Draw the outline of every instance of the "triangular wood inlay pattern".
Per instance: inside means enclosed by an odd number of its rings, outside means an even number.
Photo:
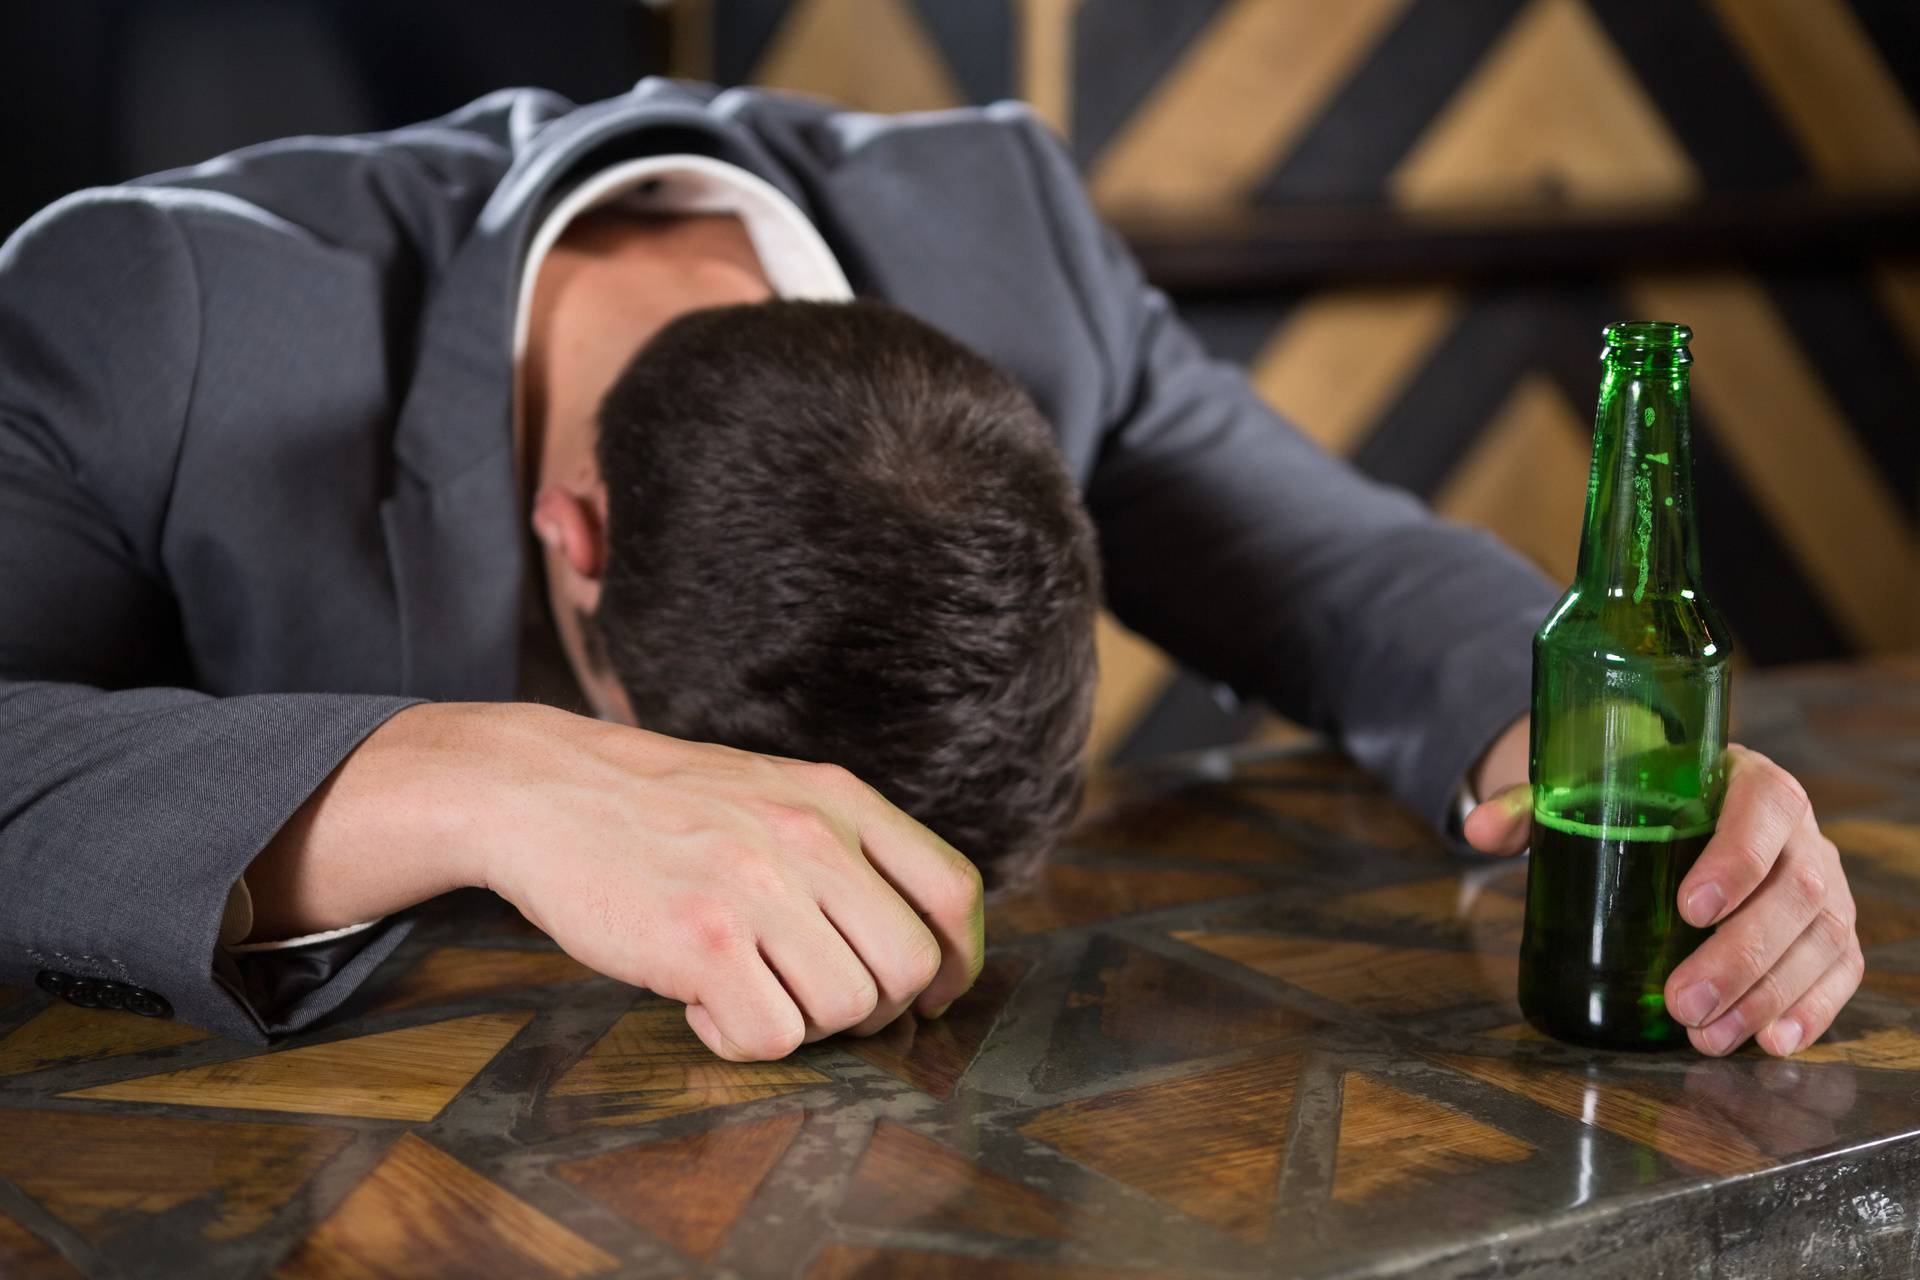
[[[882,1121],[860,1162],[839,1215],[842,1221],[870,1226],[922,1230],[975,1232],[1008,1237],[1058,1239],[1068,1235],[1071,1209],[1045,1194],[979,1167],[962,1154],[893,1122]]]
[[[1041,1111],[1019,1127],[1023,1134],[1051,1145],[1082,1164],[1232,1234],[1254,1241],[1266,1238],[1299,1061],[1299,1054],[1290,1053],[1221,1067],[1172,1080],[1066,1103]]]
[[[1515,1004],[1517,1000],[1517,960],[1514,955],[1386,945],[1319,938],[1245,934],[1176,933],[1184,941],[1311,992],[1377,1014],[1417,1015],[1473,1004]]]
[[[658,1118],[791,1093],[829,1080],[823,1073],[791,1059],[773,1062],[736,1063],[717,1058],[687,1027],[682,1007],[652,999],[622,1016],[560,1079],[548,1093],[548,1108],[557,1118],[581,1125],[619,1125],[645,1123]]]
[[[657,1142],[634,1146],[554,1166],[553,1173],[696,1259],[708,1260],[801,1128],[805,1113],[794,1110],[765,1120],[721,1126]]]
[[[485,1276],[548,1277],[559,1280],[602,1274],[617,1265],[616,1259],[414,1134],[404,1134],[377,1168],[307,1237],[273,1274],[291,1280],[337,1280],[342,1277],[408,1277],[412,1280]]]
[[[448,947],[434,950],[388,988],[373,1007],[375,1012],[446,1003],[461,999],[588,979],[597,976],[591,969],[559,951],[488,948]]]
[[[21,1074],[59,1065],[84,1062],[207,1039],[209,1032],[169,1019],[143,1017],[129,1013],[75,1007],[62,1001],[50,1005],[0,1042],[0,1076]]]
[[[297,1048],[83,1089],[59,1096],[416,1121],[429,1121],[533,1018],[530,1012],[480,1015]]]
[[[1526,1158],[1535,1149],[1529,1144],[1440,1103],[1401,1091],[1355,1071],[1345,1074],[1332,1199],[1352,1204],[1404,1188],[1407,1183],[1469,1174],[1491,1164],[1509,1163]]]
[[[1321,1021],[1312,1015],[1289,1007],[1253,983],[1234,980],[1104,934],[1091,940],[1052,1023],[1045,1060],[1030,1075],[1037,1089],[1050,1093],[1077,1090],[1099,1078],[1288,1038]]]
[[[4,1141],[0,1141],[0,1174],[88,1240],[98,1244],[123,1228],[139,1228],[144,1215],[162,1213],[193,1201],[205,1201],[204,1236],[222,1242],[256,1230],[351,1138],[346,1131],[312,1126],[230,1122],[147,1115],[104,1115],[72,1111],[6,1111]]]
[[[863,1038],[841,1037],[835,1044],[936,1098],[947,1098],[969,1067],[1016,986],[1031,966],[1031,958],[991,952],[975,985],[938,1020],[922,1020],[910,1011],[875,1035]]]
[[[1579,1072],[1508,1057],[1491,1057],[1436,1052],[1428,1056],[1455,1070],[1534,1101],[1558,1113],[1656,1149],[1684,1166],[1729,1177],[1768,1167],[1773,1161],[1723,1118],[1681,1101],[1669,1101],[1644,1090],[1611,1083],[1595,1083]]]

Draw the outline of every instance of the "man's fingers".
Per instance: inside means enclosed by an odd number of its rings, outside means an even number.
[[[854,812],[865,851],[873,867],[922,918],[941,947],[941,961],[937,972],[914,1005],[924,1016],[937,1017],[956,998],[970,988],[985,961],[983,883],[975,865],[936,834],[886,801],[876,790],[861,784]]]
[[[1689,1038],[1700,1052],[1718,1056],[1731,1052],[1750,1035],[1767,1029],[1760,1042],[1767,1048],[1785,1032],[1772,1029],[1776,1020],[1837,961],[1851,941],[1851,932],[1822,909],[1788,947],[1779,960],[1737,1000],[1727,1012],[1705,1025],[1689,1029]]]
[[[1485,854],[1516,855],[1527,847],[1530,829],[1531,805],[1531,787],[1521,783],[1474,807],[1463,824],[1463,834],[1469,844]]]
[[[1826,908],[1829,885],[1819,861],[1818,833],[1791,844],[1776,861],[1767,882],[1671,973],[1664,991],[1668,1009],[1677,1020],[1691,1028],[1704,1029],[1720,1020],[1758,984],[1772,984],[1772,972],[1790,948]],[[1690,1037],[1701,1051],[1717,1053],[1731,1049],[1760,1026],[1739,1014],[1721,1025],[1711,1039],[1699,1034]],[[1756,1006],[1770,1015],[1799,992],[1772,993],[1764,989]],[[1734,1038],[1723,1048],[1712,1047],[1730,1036]]]
[[[1798,1052],[1827,1031],[1836,1016],[1857,990],[1864,972],[1864,960],[1858,946],[1850,948],[1780,1017],[1760,1035],[1759,1042],[1768,1052],[1781,1056]]]
[[[824,915],[810,910],[805,917],[786,920],[776,929],[767,929],[761,944],[765,959],[800,1011],[805,1021],[804,1041],[810,1043],[859,1024],[874,1012],[879,1000],[879,990],[866,965]]]
[[[806,1029],[802,1014],[793,999],[758,954],[730,966],[724,975],[703,984],[698,1002],[688,1004],[686,1017],[691,1030],[718,1056],[735,1062],[774,1060],[787,1056],[802,1044]]]
[[[1677,892],[1681,917],[1697,927],[1707,927],[1730,915],[1766,879],[1786,841],[1804,825],[1813,826],[1805,791],[1791,775],[1762,755],[1734,744],[1728,748],[1729,780],[1717,829]]]
[[[877,872],[867,868],[853,886],[822,901],[822,906],[828,919],[865,966],[878,990],[878,1000],[870,1015],[849,1029],[854,1035],[871,1035],[895,1021],[938,976],[943,958],[940,943],[922,919]]]

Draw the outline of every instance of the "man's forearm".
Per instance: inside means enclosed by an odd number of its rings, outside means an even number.
[[[421,704],[398,712],[364,740],[295,813],[249,867],[244,877],[254,905],[250,941],[270,941],[322,931],[384,916],[460,887],[480,883],[475,835],[488,797],[488,780],[471,769],[473,760],[486,758],[488,744],[536,709],[506,704]]]

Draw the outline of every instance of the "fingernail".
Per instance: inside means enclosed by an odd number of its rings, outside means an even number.
[[[1804,1035],[1803,1029],[1797,1019],[1786,1017],[1778,1020],[1773,1024],[1772,1033],[1775,1046],[1774,1052],[1779,1056],[1786,1057],[1797,1051]]]
[[[1731,1011],[1703,1031],[1702,1039],[1708,1052],[1715,1055],[1726,1053],[1741,1039],[1745,1031],[1743,1019],[1737,1011]]]
[[[1699,927],[1705,927],[1717,919],[1726,902],[1725,894],[1717,884],[1710,882],[1698,887],[1690,893],[1683,906],[1683,912],[1689,922]]]
[[[1673,1010],[1677,1019],[1690,1026],[1700,1026],[1718,1005],[1717,991],[1711,980],[1702,980],[1683,989],[1675,1000]]]

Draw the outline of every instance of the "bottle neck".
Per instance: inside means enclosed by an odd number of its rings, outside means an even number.
[[[1697,590],[1700,577],[1690,449],[1689,377],[1687,365],[1609,350],[1603,359],[1604,370],[1596,415],[1594,447],[1576,587],[1636,602]]]

